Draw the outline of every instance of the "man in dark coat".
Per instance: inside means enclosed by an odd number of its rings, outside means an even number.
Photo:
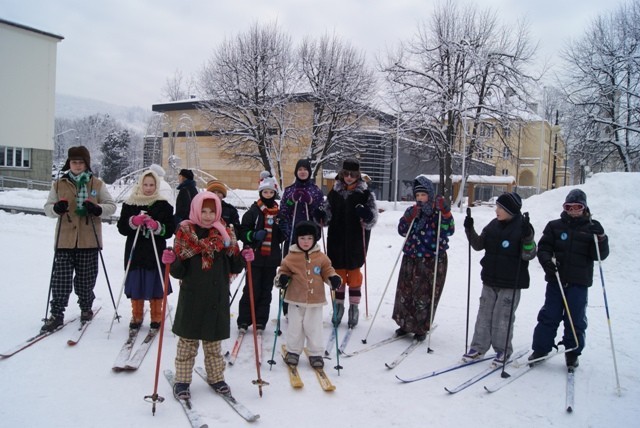
[[[175,214],[175,222],[177,226],[184,220],[189,219],[189,214],[192,200],[198,192],[194,179],[194,175],[192,171],[188,169],[181,169],[178,176],[179,184],[177,188],[179,192],[176,199]]]

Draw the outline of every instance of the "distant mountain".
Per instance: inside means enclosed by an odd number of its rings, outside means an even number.
[[[116,105],[97,100],[60,94],[56,94],[55,107],[55,117],[63,119],[76,119],[97,114],[107,114],[125,126],[133,129],[144,135],[150,118],[153,114],[150,109],[146,110],[140,107],[128,107]]]

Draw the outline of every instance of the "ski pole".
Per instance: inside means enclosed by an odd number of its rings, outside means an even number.
[[[116,313],[119,306],[125,285],[132,261],[134,252],[137,242],[141,228],[141,226],[137,226],[135,235],[128,259],[126,268],[120,291],[118,300],[116,306]],[[111,322],[107,338],[109,338],[113,327],[114,321],[119,318],[114,315]]]
[[[468,264],[467,287],[467,295],[466,318],[466,322],[465,345],[465,354],[468,350],[468,345],[470,313],[470,294],[471,272],[471,243],[469,240],[468,245]],[[471,208],[467,207],[466,214],[469,219],[471,216]]]
[[[169,283],[170,264],[166,264],[165,267],[163,289],[164,289],[162,309],[162,321],[160,327],[156,366],[154,385],[154,389],[152,394],[144,397],[145,401],[152,403],[152,414],[155,415],[156,403],[162,403],[165,399],[158,395],[158,387],[159,375],[162,351],[163,337],[166,316],[167,302]],[[171,247],[166,248],[171,250]],[[155,250],[155,243],[154,245],[154,252]]]
[[[394,273],[403,251],[404,246],[410,234],[413,225],[415,221],[415,217],[411,222],[406,235],[401,246],[397,257],[381,297],[368,330],[364,338],[361,343],[366,344],[368,336],[376,319],[383,300],[389,286]]]
[[[437,276],[439,259],[440,235],[441,230],[441,226],[442,212],[438,210],[437,236],[436,234],[436,247],[434,265],[431,305],[430,314],[430,322],[429,326],[427,342],[427,352],[432,353],[433,351],[430,347],[431,334],[433,325],[435,302],[437,280]]]
[[[114,309],[115,313],[114,316],[119,320],[120,316],[117,312],[117,308],[110,283],[103,256],[102,251],[95,224],[93,216],[91,218],[91,222],[94,234],[98,248],[98,251],[108,288]]]
[[[230,306],[232,305],[239,290],[243,282],[246,272],[243,272],[242,276],[241,276],[237,286],[233,294],[229,304]]]
[[[51,270],[50,281],[46,306],[45,312],[45,316],[42,321],[46,321],[48,316],[48,310],[52,291],[53,281],[53,277],[55,272],[56,262],[57,257],[60,234],[62,217],[60,215],[57,222],[57,227],[55,243],[54,250],[54,256]]]
[[[570,310],[566,296],[564,292],[564,288],[561,281],[560,275],[556,268],[555,274],[561,294],[562,298],[570,325],[574,339],[575,343],[575,347],[568,350],[565,349],[565,353],[575,350],[579,347],[579,343],[576,330],[573,322]],[[555,257],[553,257],[553,263],[557,266]]]
[[[365,226],[363,222],[361,222],[362,236],[363,245],[364,265],[364,280],[365,302],[365,316],[368,320],[369,317],[368,306],[367,279],[367,252],[365,232]]]
[[[255,302],[253,283],[252,279],[251,262],[246,260],[247,281],[249,290],[250,304],[251,316],[253,328],[252,327],[254,346],[254,351],[257,375],[257,379],[252,381],[252,383],[258,386],[259,392],[259,396],[262,397],[262,385],[269,385],[261,377],[259,351],[257,339],[256,323]]]
[[[615,349],[614,344],[609,310],[607,298],[601,258],[598,240],[597,236],[594,233],[594,240],[598,261],[599,270],[602,287],[607,320],[610,339],[612,353],[614,366],[614,370],[616,379],[616,385],[617,395],[620,396],[621,394],[621,390],[618,372]]]
[[[287,289],[280,289],[279,294],[279,302],[277,319],[276,328],[274,336],[274,341],[271,358],[268,362],[269,366],[271,371],[272,366],[276,364],[275,358],[275,354],[278,336],[281,334],[280,326],[282,310],[284,298]]]
[[[340,371],[343,367],[340,364],[339,359],[340,353],[339,349],[338,330],[337,316],[336,303],[336,294],[335,290],[331,290],[331,294],[333,310],[333,327],[335,336],[336,354],[336,364],[337,364],[334,368],[338,371],[338,375],[340,375]]]

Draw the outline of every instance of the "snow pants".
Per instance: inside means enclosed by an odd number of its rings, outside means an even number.
[[[513,325],[515,321],[515,312],[519,304],[521,289],[515,289],[515,301],[514,298],[514,289],[491,287],[483,285],[475,327],[472,342],[470,347],[483,354],[487,352],[491,346],[497,352],[505,352],[505,345],[507,346],[506,353],[509,357],[513,352],[512,344],[511,344],[513,333]],[[511,311],[512,307],[512,299],[513,301],[513,316]],[[511,325],[509,322],[511,318]]]
[[[256,324],[264,329],[268,322],[272,297],[273,282],[276,275],[277,267],[273,267],[269,266],[265,267],[256,266],[252,265],[252,284],[256,314]],[[245,325],[248,326],[252,324],[248,278],[247,275],[247,282],[244,287],[242,296],[239,303],[239,313],[237,323],[238,327]]]
[[[323,334],[323,310],[322,306],[301,306],[293,303],[289,303],[288,323],[286,333],[286,345],[287,351],[300,355],[303,351],[306,338],[306,345],[310,356],[322,356],[324,351]]]

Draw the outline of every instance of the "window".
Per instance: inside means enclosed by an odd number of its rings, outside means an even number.
[[[27,148],[0,146],[0,166],[10,167],[25,168],[30,168],[31,164],[31,149]]]
[[[494,128],[491,126],[485,123],[481,123],[479,129],[479,133],[481,137],[492,138],[494,134]]]
[[[511,160],[511,150],[507,147],[503,147],[503,151],[502,155],[503,159],[509,160],[510,158]]]
[[[503,127],[503,135],[505,139],[506,139],[510,138],[511,134],[511,129],[508,127]]]
[[[509,173],[508,169],[502,169],[502,175],[504,176],[508,176],[509,174]]]
[[[489,159],[493,159],[493,147],[487,147],[486,150],[486,158]]]

